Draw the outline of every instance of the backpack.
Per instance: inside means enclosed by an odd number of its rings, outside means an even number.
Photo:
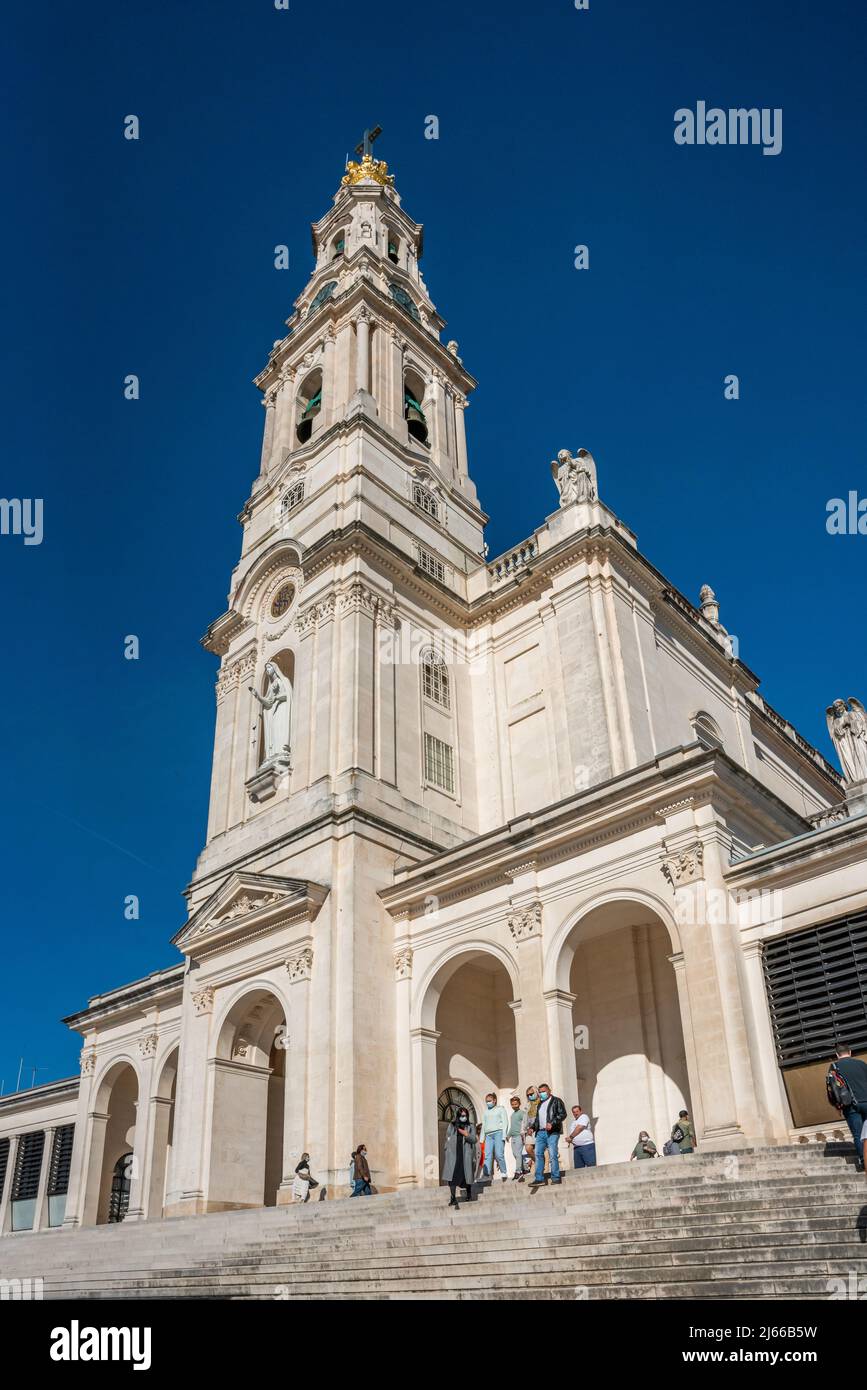
[[[663,1152],[664,1156],[670,1156],[679,1155],[680,1151],[677,1143],[672,1138],[664,1143],[663,1148]]]
[[[837,1064],[832,1064],[826,1078],[826,1089],[830,1104],[841,1110],[849,1108],[855,1104],[855,1097],[849,1085],[838,1069]]]
[[[678,1122],[673,1128],[671,1134],[671,1138],[674,1143],[679,1144],[685,1139],[685,1132]]]

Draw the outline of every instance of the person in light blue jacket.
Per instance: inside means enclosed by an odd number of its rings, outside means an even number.
[[[509,1118],[505,1107],[497,1102],[496,1094],[490,1092],[486,1097],[486,1108],[483,1113],[481,1138],[485,1146],[484,1173],[486,1177],[493,1179],[493,1166],[496,1159],[503,1181],[507,1178],[505,1155],[505,1138],[509,1125]]]

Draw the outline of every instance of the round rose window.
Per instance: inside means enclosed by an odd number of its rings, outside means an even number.
[[[279,618],[288,611],[294,599],[295,593],[295,589],[292,584],[288,583],[280,587],[274,597],[271,604],[271,616],[275,618]]]

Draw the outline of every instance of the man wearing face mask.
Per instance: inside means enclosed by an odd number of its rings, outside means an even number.
[[[505,1157],[505,1138],[509,1125],[509,1120],[505,1107],[497,1103],[497,1096],[490,1092],[486,1097],[486,1108],[482,1118],[482,1136],[485,1146],[484,1172],[487,1177],[493,1179],[493,1167],[495,1158],[503,1180],[507,1177]]]
[[[561,1183],[558,1149],[559,1141],[562,1134],[562,1126],[567,1113],[564,1102],[558,1097],[552,1095],[550,1087],[546,1082],[539,1086],[539,1107],[533,1122],[533,1127],[535,1134],[535,1150],[536,1168],[533,1182],[530,1189],[532,1193],[546,1181],[544,1174],[544,1159],[547,1151],[549,1158],[552,1183],[557,1184]]]

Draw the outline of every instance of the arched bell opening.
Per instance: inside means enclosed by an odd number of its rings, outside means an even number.
[[[331,260],[333,261],[342,258],[345,252],[345,242],[346,234],[345,230],[341,230],[334,238],[331,245]]]
[[[413,371],[406,371],[404,378],[404,415],[410,437],[427,446],[429,442],[429,434],[427,421],[422,403],[425,392],[425,384],[420,375]]]
[[[316,369],[305,378],[298,394],[296,416],[298,420],[296,435],[299,442],[303,444],[309,441],[314,430],[317,418],[320,414],[322,406],[322,369]]]

